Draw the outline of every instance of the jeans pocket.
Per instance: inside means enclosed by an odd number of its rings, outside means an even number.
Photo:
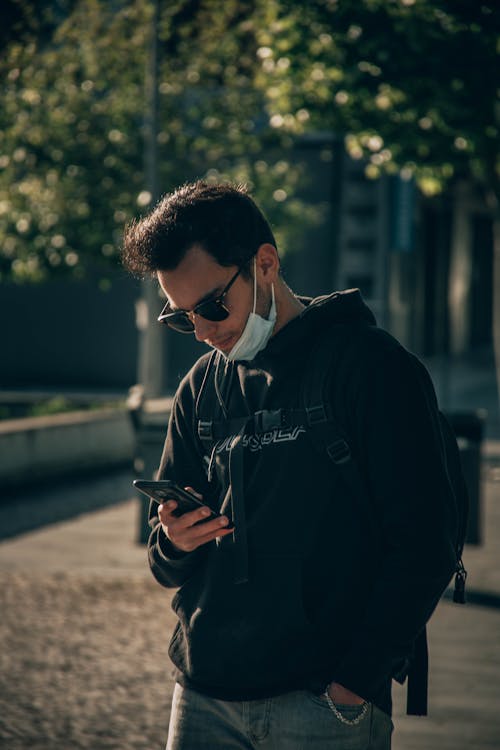
[[[306,693],[311,701],[330,712],[341,722],[344,720],[346,724],[359,723],[365,719],[371,704],[366,702],[361,704],[348,704],[334,703],[333,700],[331,706],[324,694],[319,695],[311,692]]]

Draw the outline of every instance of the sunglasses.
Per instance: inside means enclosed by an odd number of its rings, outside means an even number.
[[[171,310],[169,302],[167,302],[157,320],[161,323],[165,324],[177,331],[183,333],[192,333],[195,328],[190,316],[194,315],[198,315],[209,321],[216,322],[224,320],[228,317],[230,313],[223,303],[224,299],[232,285],[243,269],[240,267],[220,294],[214,297],[209,298],[203,301],[190,311],[182,310]]]

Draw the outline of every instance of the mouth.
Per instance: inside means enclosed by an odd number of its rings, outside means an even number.
[[[207,342],[212,347],[222,351],[226,352],[230,351],[233,345],[234,337],[235,336],[231,335],[217,341]]]

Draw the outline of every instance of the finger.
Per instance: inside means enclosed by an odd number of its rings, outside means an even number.
[[[219,529],[210,533],[204,534],[203,536],[196,540],[196,545],[197,547],[207,543],[213,541],[219,537],[223,537],[228,535],[232,533],[234,529],[220,528]]]
[[[169,521],[176,518],[173,514],[177,506],[177,502],[174,500],[168,500],[158,506],[158,515],[163,522]]]
[[[204,533],[201,537],[194,539],[190,538],[190,540],[183,538],[173,537],[169,532],[168,536],[169,538],[175,546],[184,551],[188,552],[192,551],[205,544],[213,541],[218,537],[223,537],[232,533],[233,529],[219,528],[219,529],[210,533]]]
[[[190,486],[185,486],[184,489],[194,495],[199,499],[201,500],[203,499],[203,495],[202,495],[195,490]]]
[[[187,539],[198,539],[212,532],[217,533],[222,529],[229,527],[229,520],[224,516],[206,522],[202,524],[199,524],[185,528],[178,526],[175,528],[175,532]]]
[[[209,518],[211,515],[211,511],[206,505],[200,508],[192,511],[189,511],[175,518],[176,524],[180,529],[184,528],[188,528],[192,526],[202,520]]]
[[[178,504],[174,501],[169,501],[165,505],[158,506],[158,517],[162,523],[169,526],[180,530],[189,529],[201,521],[210,517],[211,511],[207,506],[185,513],[180,516],[173,514]],[[216,517],[215,522],[217,523],[220,519]],[[227,520],[225,516],[220,518]],[[212,523],[211,520],[206,523]],[[223,526],[228,524],[222,523]]]
[[[223,535],[227,532],[232,533],[232,528],[227,529],[228,523],[228,518],[222,517],[206,523],[188,527],[183,529],[176,525],[171,524],[168,528],[168,536],[175,545],[184,549],[194,549],[207,541],[214,539],[218,536]]]

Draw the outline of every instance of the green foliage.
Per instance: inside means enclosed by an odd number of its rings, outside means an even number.
[[[0,280],[35,281],[62,274],[79,278],[89,271],[96,273],[116,263],[123,225],[140,211],[149,208],[152,197],[144,181],[145,77],[151,34],[152,4],[144,0],[109,2],[102,0],[78,0],[68,5],[59,23],[46,25],[43,39],[33,34],[11,41],[0,64],[0,73],[7,86],[0,96]],[[212,179],[237,179],[248,183],[267,206],[272,220],[286,228],[282,234],[294,237],[298,208],[289,198],[300,175],[300,168],[288,165],[282,148],[291,142],[286,134],[267,133],[263,117],[265,93],[254,83],[258,23],[266,23],[265,2],[226,2],[181,0],[164,5],[160,23],[160,55],[157,153],[160,193],[166,192],[184,181],[202,176]],[[259,158],[264,147],[281,147],[274,164]]]
[[[32,404],[0,404],[0,420],[45,416],[78,411],[98,411],[104,409],[124,409],[126,406],[125,400],[99,401],[92,402],[79,400],[72,397],[68,397],[61,395],[56,395],[51,398],[47,398]]]
[[[34,405],[29,410],[28,415],[33,417],[40,416],[48,416],[56,414],[69,412],[75,409],[75,407],[70,400],[63,396],[56,396],[52,398]]]
[[[97,411],[110,408],[121,409],[125,408],[125,402],[118,400],[113,401],[87,402],[83,403],[67,397],[59,395],[33,405],[27,411],[27,416],[49,416],[57,414],[84,410]]]
[[[63,273],[81,277],[85,266],[99,266],[114,254],[121,226],[130,214],[134,196],[142,186],[140,164],[142,145],[137,119],[137,100],[141,98],[145,28],[144,10],[139,2],[115,14],[111,3],[80,2],[56,28],[51,38],[43,44],[34,38],[27,43],[12,42],[2,63],[2,78],[7,81],[0,109],[1,130],[0,183],[0,233],[2,252],[1,273],[17,280],[37,280]],[[127,48],[127,69],[122,65]]]
[[[367,174],[375,178],[384,171],[414,174],[425,193],[434,194],[457,175],[472,178],[500,197],[498,159],[499,110],[496,73],[499,43],[500,13],[494,0],[312,0],[306,3],[283,0],[175,0],[161,4],[157,158],[159,191],[165,193],[184,181],[200,177],[247,181],[279,230],[283,248],[293,247],[299,225],[320,220],[320,210],[300,203],[296,197],[297,186],[304,178],[299,164],[291,165],[288,156],[293,140],[304,133],[326,130],[343,137],[351,157],[368,159]],[[88,272],[99,273],[116,264],[123,225],[153,200],[144,178],[144,138],[147,126],[145,80],[154,4],[149,0],[63,0],[40,4],[21,0],[8,0],[21,11],[2,37],[0,112],[0,280],[37,281],[58,274],[80,277]]]
[[[429,195],[439,191],[453,175],[472,178],[500,197],[498,149],[500,122],[500,104],[498,100],[498,52],[500,44],[500,10],[496,1],[472,2],[465,0],[312,0],[304,5],[282,0],[278,20],[261,35],[262,66],[267,88],[267,106],[271,121],[278,128],[299,132],[305,128],[331,128],[345,136],[347,149],[354,158],[368,157],[367,176],[376,177],[384,170],[393,171],[403,168],[407,174],[415,173],[422,189]]]

